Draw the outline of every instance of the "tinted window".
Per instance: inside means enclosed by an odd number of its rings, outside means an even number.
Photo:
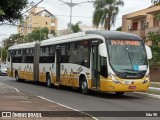
[[[54,63],[55,61],[55,51],[54,46],[50,45],[52,46],[41,46],[40,51],[40,63]]]
[[[61,46],[61,63],[70,63],[79,64],[84,66],[89,67],[90,63],[90,42],[88,41],[81,41],[79,42],[75,42],[63,44],[59,45]]]

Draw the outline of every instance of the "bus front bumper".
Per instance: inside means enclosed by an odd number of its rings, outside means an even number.
[[[148,90],[150,85],[150,82],[149,81],[145,83],[141,82],[138,84],[124,84],[118,83],[118,84],[111,81],[101,81],[100,83],[100,87],[101,91],[108,92],[144,92]]]

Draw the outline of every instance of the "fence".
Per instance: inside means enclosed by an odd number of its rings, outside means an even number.
[[[160,82],[160,67],[153,67],[155,68],[151,68],[150,71],[150,78],[152,82]]]

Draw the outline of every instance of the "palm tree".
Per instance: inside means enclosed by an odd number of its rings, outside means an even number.
[[[115,25],[116,16],[118,15],[119,11],[119,7],[124,5],[124,4],[123,0],[97,0],[94,2],[94,6],[95,10],[93,14],[93,25],[98,28],[99,24],[104,25],[104,29],[106,30],[106,29],[110,30],[111,26],[114,25]]]
[[[160,5],[160,0],[151,0],[151,3],[154,5],[152,6],[156,6]]]
[[[71,24],[71,29],[73,33],[76,33],[81,31],[81,29],[79,25],[83,22],[78,21],[80,22],[78,22],[75,24]]]

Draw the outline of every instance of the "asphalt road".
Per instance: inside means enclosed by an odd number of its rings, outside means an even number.
[[[30,82],[16,82],[15,79],[7,77],[2,77],[1,75],[0,80],[0,82],[15,87],[19,90],[28,94],[34,95],[37,96],[41,96],[59,103],[70,107],[81,111],[160,111],[160,99],[152,98],[145,95],[143,95],[135,93],[128,93],[121,97],[117,97],[115,94],[111,93],[102,93],[104,94],[98,93],[92,93],[89,95],[84,95],[77,91],[77,90],[62,88],[63,89],[53,88],[48,88],[44,86],[46,85],[37,85]],[[153,117],[143,117],[139,118],[135,117],[131,118],[125,117],[121,118],[115,117],[105,117],[107,118],[101,117],[95,117],[99,119],[110,120],[121,120],[119,119],[126,120],[152,120],[160,120],[160,117],[157,118]]]

